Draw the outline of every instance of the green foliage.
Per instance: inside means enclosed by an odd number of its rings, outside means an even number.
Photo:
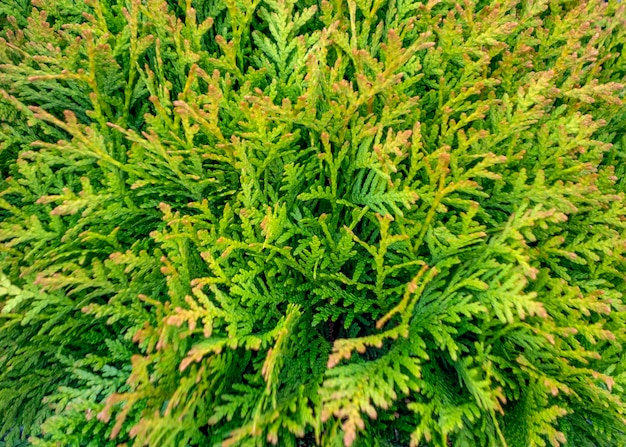
[[[7,446],[292,446],[617,447],[626,445],[626,305],[626,108],[624,104],[626,9],[617,2],[557,0],[518,1],[308,0],[123,0],[3,0],[0,6],[0,444]]]

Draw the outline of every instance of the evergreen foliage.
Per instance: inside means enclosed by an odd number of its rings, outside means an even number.
[[[626,279],[626,103],[626,6],[612,0],[428,0],[0,0],[0,444],[7,446],[245,446],[618,447],[626,445]]]

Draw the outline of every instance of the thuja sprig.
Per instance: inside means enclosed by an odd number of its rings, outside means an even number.
[[[7,0],[0,8],[0,367],[0,441],[12,445],[235,445],[588,446],[624,445],[624,386],[626,212],[623,153],[625,59],[623,53],[625,9],[616,2],[551,0],[534,2],[349,0],[128,1]]]

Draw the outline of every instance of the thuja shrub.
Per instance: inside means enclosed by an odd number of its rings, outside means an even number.
[[[535,446],[616,447],[626,445],[625,415],[626,269],[626,109],[624,105],[626,9],[617,2],[566,0],[503,1],[323,0],[169,0],[3,0],[0,6],[0,440],[7,446],[326,446],[531,447]]]

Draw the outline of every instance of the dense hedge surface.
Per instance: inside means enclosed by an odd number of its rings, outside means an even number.
[[[626,299],[626,105],[626,8],[614,0],[501,0],[322,0],[0,0],[0,444],[7,446],[284,446],[559,447],[620,447],[626,445]]]

